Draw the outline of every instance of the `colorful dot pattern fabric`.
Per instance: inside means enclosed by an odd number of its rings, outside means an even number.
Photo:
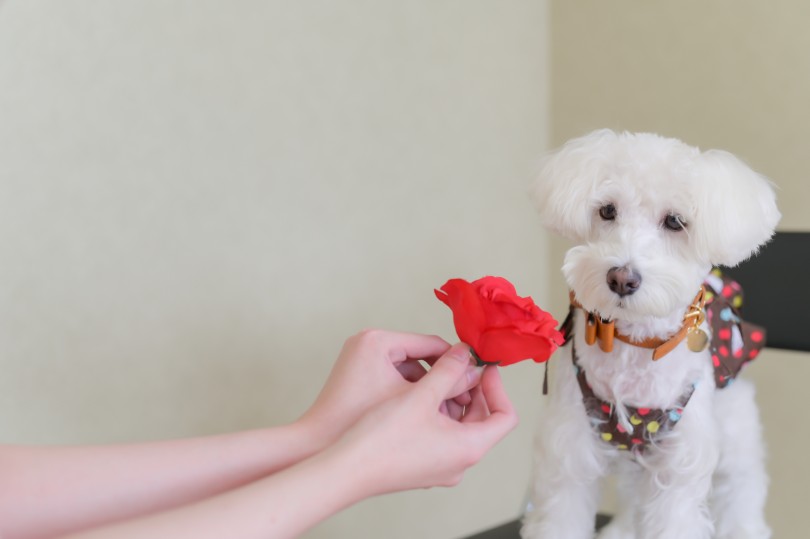
[[[743,291],[739,284],[723,274],[719,269],[714,269],[705,280],[706,298],[706,317],[712,332],[712,338],[710,347],[717,388],[722,388],[732,383],[743,367],[758,356],[765,343],[766,333],[764,328],[744,321],[741,316],[741,308],[743,304]]]
[[[583,397],[585,408],[593,426],[602,440],[620,449],[635,452],[642,452],[675,426],[681,418],[685,408],[694,392],[695,386],[690,386],[678,400],[676,406],[668,409],[638,408],[626,406],[629,424],[621,422],[614,405],[599,398],[594,392],[587,380],[585,372],[578,364],[575,348],[572,343],[572,358],[577,378]]]

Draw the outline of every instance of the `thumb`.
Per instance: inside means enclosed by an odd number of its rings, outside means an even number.
[[[471,354],[469,346],[460,343],[453,346],[435,362],[429,372],[418,382],[422,388],[431,392],[439,402],[455,397],[456,393],[460,393],[468,389],[467,372],[475,372],[470,367]]]

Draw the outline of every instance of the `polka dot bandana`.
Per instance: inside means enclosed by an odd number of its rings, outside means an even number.
[[[597,397],[588,381],[584,370],[579,366],[575,349],[572,343],[572,358],[578,382],[581,390],[586,411],[595,430],[602,440],[621,450],[641,452],[675,426],[681,418],[685,408],[694,392],[695,385],[690,386],[678,400],[674,408],[664,409],[625,407],[629,418],[629,424],[621,421],[614,405]]]
[[[748,362],[756,358],[765,344],[766,333],[764,328],[742,320],[740,310],[743,304],[743,291],[738,283],[723,275],[719,269],[714,269],[705,281],[706,293],[706,317],[712,333],[710,349],[714,368],[716,387],[723,388],[730,384]]]

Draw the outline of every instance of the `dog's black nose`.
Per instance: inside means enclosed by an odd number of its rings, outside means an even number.
[[[624,265],[623,267],[613,267],[607,273],[607,283],[611,291],[617,294],[621,297],[631,295],[639,289],[642,280],[640,274]]]

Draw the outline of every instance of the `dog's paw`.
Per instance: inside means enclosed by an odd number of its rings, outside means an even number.
[[[524,523],[520,533],[522,539],[592,539],[594,536],[594,530],[582,526],[577,523],[573,525],[563,525],[563,523],[557,523],[553,524],[546,521],[540,522],[530,522]]]
[[[635,529],[630,529],[624,524],[614,520],[600,531],[597,536],[597,539],[636,539]]]
[[[735,527],[733,530],[721,533],[717,535],[717,539],[770,539],[772,535],[770,528],[766,524],[762,523],[761,524]]]

